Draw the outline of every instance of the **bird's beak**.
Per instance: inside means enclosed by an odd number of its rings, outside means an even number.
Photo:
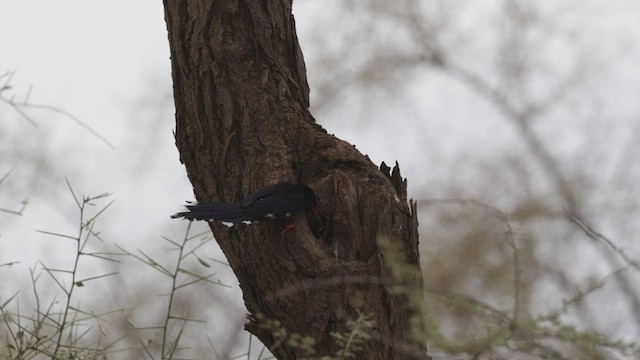
[[[323,222],[323,217],[320,213],[316,205],[309,207],[309,211],[314,215],[310,217],[308,213],[305,214],[308,220],[310,229],[313,234],[316,238],[321,238],[325,232],[325,228],[324,227],[326,223]],[[315,222],[314,219],[312,219],[315,218]],[[326,222],[326,217],[325,220]]]
[[[317,208],[317,206],[312,206],[310,209],[311,211],[318,221],[319,224],[322,225],[322,221],[321,216]]]

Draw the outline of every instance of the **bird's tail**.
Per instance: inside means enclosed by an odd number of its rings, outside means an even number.
[[[239,223],[245,221],[252,221],[251,217],[247,215],[246,210],[241,204],[230,204],[219,202],[212,203],[198,203],[186,205],[187,211],[177,213],[171,216],[171,218],[184,218],[190,220],[217,220],[225,222]]]

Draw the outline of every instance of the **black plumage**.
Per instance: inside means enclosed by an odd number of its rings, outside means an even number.
[[[187,211],[176,213],[170,217],[175,218],[184,218],[190,220],[218,220],[223,222],[238,223],[269,219],[284,220],[304,210],[310,212],[320,224],[321,218],[317,208],[317,201],[316,196],[312,189],[303,184],[279,183],[254,192],[247,196],[239,203],[225,203],[221,202],[199,203],[186,205]]]

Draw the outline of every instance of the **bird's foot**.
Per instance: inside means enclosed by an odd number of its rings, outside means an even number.
[[[295,228],[296,227],[295,223],[287,223],[284,227],[281,233],[282,238],[283,237],[285,236],[287,232]]]

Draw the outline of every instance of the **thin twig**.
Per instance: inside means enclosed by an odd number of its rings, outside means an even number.
[[[25,120],[30,123],[33,127],[38,128],[38,124],[36,122],[24,109],[32,109],[50,111],[61,115],[71,120],[84,129],[112,149],[115,150],[115,146],[105,137],[103,136],[86,123],[70,112],[55,106],[43,104],[35,104],[29,102],[33,89],[33,85],[30,85],[23,101],[19,102],[14,101],[13,97],[8,98],[2,95],[3,91],[11,89],[11,82],[16,72],[15,71],[10,71],[0,76],[0,80],[5,81],[0,86],[0,100],[8,105]]]
[[[565,215],[570,221],[576,225],[590,238],[594,240],[599,241],[603,243],[624,260],[626,264],[632,267],[637,270],[640,270],[640,263],[627,255],[625,251],[617,246],[614,241],[610,239],[594,229],[586,223],[574,213],[569,210],[565,208],[564,211]]]

